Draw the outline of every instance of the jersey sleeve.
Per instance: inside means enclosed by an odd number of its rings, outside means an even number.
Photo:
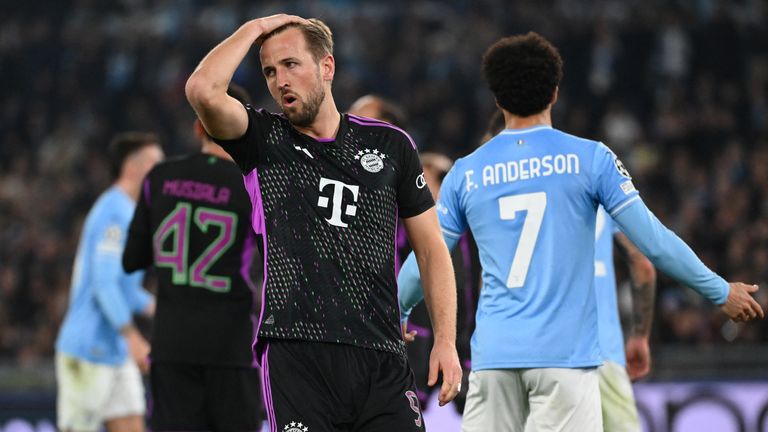
[[[151,173],[144,180],[142,189],[129,229],[126,243],[122,258],[123,269],[127,272],[132,272],[149,267],[153,261],[152,237],[150,217],[151,195]]]
[[[97,225],[94,234],[94,246],[92,267],[93,271],[93,283],[96,302],[113,328],[118,331],[131,322],[131,306],[123,293],[120,282],[125,274],[121,265],[121,258],[125,244],[126,234],[125,229],[116,216],[106,218]]]
[[[440,190],[436,207],[441,229],[446,237],[460,238],[467,229],[467,224],[465,215],[461,205],[461,191],[462,183],[457,163],[452,168],[445,177]]]
[[[244,174],[251,172],[257,165],[260,159],[260,147],[265,140],[266,131],[269,131],[270,118],[269,114],[263,109],[259,109],[255,108],[250,105],[244,105],[248,116],[248,125],[245,133],[242,137],[230,140],[226,140],[213,138],[215,142],[222,146],[226,152],[227,151]]]
[[[594,191],[596,200],[603,205],[609,215],[614,218],[632,202],[640,199],[639,193],[634,186],[630,175],[624,165],[610,149],[600,142],[596,147],[593,158],[592,171],[594,182]]]
[[[401,218],[407,218],[419,215],[430,208],[434,206],[434,201],[425,179],[422,166],[419,158],[417,149],[410,138],[405,132],[397,132],[402,134],[404,142],[402,146],[400,163],[401,171],[398,178],[397,200],[398,204],[398,213]]]

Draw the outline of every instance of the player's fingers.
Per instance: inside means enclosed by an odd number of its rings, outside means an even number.
[[[408,343],[415,341],[415,336],[416,338],[417,332],[415,331],[411,331],[404,334],[404,340]]]
[[[436,384],[438,376],[439,366],[439,362],[435,356],[431,356],[429,366],[428,383],[427,381],[428,386],[432,386]]]
[[[753,293],[759,290],[759,286],[754,284],[752,285],[746,285],[745,283],[745,290],[750,293]]]
[[[455,383],[444,379],[439,395],[440,406],[443,406],[453,400],[459,392],[459,383]]]
[[[764,318],[764,312],[762,308],[759,304],[754,298],[750,298],[749,304],[751,308],[751,318],[755,318],[759,316],[760,318]]]

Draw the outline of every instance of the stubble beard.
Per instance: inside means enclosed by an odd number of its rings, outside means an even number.
[[[309,93],[305,101],[302,102],[301,107],[297,110],[290,110],[282,109],[288,119],[294,126],[303,127],[308,127],[313,123],[317,116],[321,105],[325,97],[325,91],[321,84],[313,91]]]

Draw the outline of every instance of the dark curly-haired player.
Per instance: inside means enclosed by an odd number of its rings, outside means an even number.
[[[616,156],[604,144],[569,135],[552,127],[551,113],[562,74],[562,61],[555,47],[536,33],[499,39],[483,56],[484,75],[505,118],[506,129],[465,158],[457,160],[443,182],[437,206],[441,226],[448,246],[454,248],[463,233],[471,229],[478,246],[483,270],[483,282],[472,340],[472,369],[462,425],[463,432],[512,431],[603,431],[597,369],[604,359],[598,336],[598,316],[594,285],[595,263],[595,226],[598,205],[602,205],[625,233],[659,268],[722,307],[729,317],[742,320],[764,315],[761,308],[750,295],[758,287],[728,282],[708,269],[680,239],[662,225],[645,206],[628,173]],[[418,272],[414,258],[409,256],[399,275],[401,304],[405,318],[419,297]]]
[[[323,22],[284,14],[248,21],[206,56],[188,81],[185,93],[207,130],[231,154],[242,170],[254,206],[253,229],[264,235],[265,275],[264,299],[259,324],[257,349],[261,362],[265,401],[271,430],[287,432],[360,431],[418,431],[424,429],[412,373],[408,365],[399,325],[394,258],[396,224],[399,216],[404,223],[424,274],[427,298],[437,338],[431,356],[431,378],[434,383],[442,370],[441,404],[450,401],[457,393],[462,373],[455,347],[456,296],[450,257],[441,236],[431,197],[426,185],[413,140],[401,129],[377,120],[338,113],[331,91],[335,70],[331,32]],[[239,103],[226,94],[226,86],[253,44],[260,44],[260,60],[267,87],[283,114],[274,114]]]

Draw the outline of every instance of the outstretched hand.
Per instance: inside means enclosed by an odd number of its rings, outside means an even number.
[[[453,400],[460,391],[462,376],[462,370],[455,345],[456,344],[443,341],[436,341],[434,345],[430,356],[428,386],[432,386],[436,384],[438,379],[438,373],[442,372],[443,382],[440,389],[438,399],[441,407]]]
[[[752,296],[759,288],[757,285],[750,285],[738,283],[729,283],[730,290],[725,304],[721,305],[721,310],[735,322],[744,322],[759,317],[764,319],[764,312],[762,308]]]

